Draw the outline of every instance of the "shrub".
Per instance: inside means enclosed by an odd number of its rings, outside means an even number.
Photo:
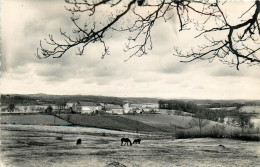
[[[249,128],[246,132],[242,133],[239,131],[237,131],[233,132],[230,136],[230,138],[235,139],[249,141],[260,141],[260,136],[258,136],[258,134],[253,130],[250,131]]]

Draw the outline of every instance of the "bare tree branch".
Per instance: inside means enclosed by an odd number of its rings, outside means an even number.
[[[70,35],[66,32],[60,30],[60,34],[63,39],[61,42],[49,34],[48,40],[45,40],[45,45],[41,42],[36,54],[37,58],[49,58],[47,57],[59,58],[74,48],[78,48],[77,55],[83,55],[86,51],[86,47],[91,43],[101,43],[104,49],[102,58],[109,53],[109,48],[106,43],[108,33],[109,34],[124,32],[129,32],[128,42],[124,51],[131,53],[127,60],[134,56],[141,56],[147,54],[153,47],[152,37],[151,33],[155,24],[161,20],[168,21],[167,15],[177,18],[179,23],[179,31],[188,31],[195,28],[197,34],[194,36],[199,40],[204,39],[206,43],[188,51],[183,51],[175,46],[174,55],[187,59],[181,62],[190,62],[196,60],[208,60],[211,62],[216,58],[225,63],[231,66],[235,66],[238,71],[240,64],[259,65],[260,63],[259,55],[260,31],[259,20],[260,4],[259,0],[250,3],[249,7],[244,9],[245,12],[240,14],[237,18],[238,23],[231,22],[228,17],[228,12],[224,10],[226,3],[218,0],[213,1],[207,0],[200,1],[196,0],[159,0],[159,1],[145,0],[65,0],[67,6],[65,7],[67,11],[71,12],[71,20],[75,27]],[[108,8],[112,15],[102,19],[99,24],[95,18],[104,7]],[[133,20],[125,24],[120,24],[129,18]],[[82,14],[87,14],[88,18],[81,18]],[[88,21],[83,24],[84,19]],[[217,34],[221,34],[220,38]]]

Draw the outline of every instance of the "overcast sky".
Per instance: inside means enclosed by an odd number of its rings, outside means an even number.
[[[67,29],[72,26],[69,18],[70,14],[64,10],[64,0],[2,0],[1,9],[2,40],[1,75],[1,87],[0,89],[2,94],[32,94],[36,93],[57,94],[71,94],[96,95],[130,97],[151,97],[174,98],[222,99],[260,99],[260,67],[255,67],[241,66],[239,72],[234,68],[229,67],[216,60],[212,63],[197,61],[190,63],[180,63],[181,59],[173,56],[173,45],[189,47],[193,41],[185,37],[186,32],[178,33],[178,26],[174,20],[154,27],[153,35],[153,50],[143,57],[134,57],[125,63],[124,60],[130,55],[123,51],[123,47],[126,42],[125,38],[120,38],[120,36],[110,39],[109,45],[110,49],[110,54],[101,60],[101,50],[99,45],[90,45],[83,56],[78,56],[72,53],[64,55],[62,58],[58,59],[49,58],[40,60],[35,57],[36,50],[39,45],[39,41],[48,37],[48,34],[58,34],[60,27]]]

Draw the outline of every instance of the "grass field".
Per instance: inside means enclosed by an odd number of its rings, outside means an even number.
[[[240,111],[243,112],[252,113],[256,113],[260,114],[260,106],[242,106],[244,107],[240,108]]]
[[[125,131],[135,131],[154,132],[159,132],[163,131],[163,130],[153,127],[138,121],[122,117],[114,115],[108,116],[110,115],[86,115],[76,114],[72,114],[70,120],[73,123],[77,125],[91,127],[103,128],[107,129]],[[61,114],[60,117],[66,120],[67,118],[67,114]]]
[[[254,114],[255,115],[251,118],[251,122],[254,123],[255,128],[256,127],[260,127],[260,106],[245,106],[241,108],[240,111],[243,112]]]
[[[148,115],[124,115],[120,117],[122,117],[138,121],[151,126],[155,127],[159,129],[164,129],[162,130],[172,132],[174,128],[172,125],[176,125],[177,129],[186,129],[189,127],[189,123],[192,121],[193,117],[187,116],[169,115],[155,114],[152,114]],[[205,129],[210,129],[215,125],[222,125],[225,127],[225,131],[229,131],[237,129],[241,129],[240,128],[223,124],[217,122],[211,121],[209,121],[209,124],[202,128]]]
[[[71,114],[69,122],[67,122],[68,116],[67,114],[62,114],[59,116],[60,118],[49,115],[41,115],[35,114],[33,115],[1,115],[1,124],[12,124],[35,125],[69,125],[73,124],[77,126],[92,127],[108,129],[113,130],[139,132],[169,133],[172,133],[174,131],[174,127],[171,125],[176,125],[176,129],[187,129],[189,124],[194,117],[186,116],[168,115],[158,114],[136,115],[91,115]],[[210,120],[208,125],[203,128],[206,129],[211,129],[215,125],[225,125],[225,131],[229,131],[234,130],[240,128],[218,123]]]
[[[199,139],[188,139],[172,140],[164,136],[131,133],[92,128],[76,127],[50,126],[24,125],[1,125],[1,162],[0,166],[7,167],[55,167],[59,166],[66,167],[153,167],[162,167],[187,166],[191,167],[206,166],[221,166],[228,167],[233,166],[248,167],[252,166],[255,167],[260,165],[260,154],[259,143],[253,142],[245,142],[237,140],[221,139],[211,139],[207,138]],[[120,137],[127,137],[132,140],[137,137],[142,139],[141,144],[130,146],[121,146]],[[81,145],[76,145],[76,141],[79,137],[83,140]],[[57,137],[61,137],[63,140],[57,140]],[[219,147],[220,144],[226,147]]]
[[[129,119],[138,121],[160,129],[162,129],[166,131],[172,132],[173,128],[171,125],[175,125],[179,128],[187,128],[189,123],[192,119],[192,117],[172,115],[153,114],[148,114],[150,115],[122,115],[121,117],[127,118]]]
[[[69,125],[69,123],[68,122],[56,117],[55,117],[51,115],[47,115],[36,114],[32,115],[1,115],[1,124],[16,124],[33,125]]]

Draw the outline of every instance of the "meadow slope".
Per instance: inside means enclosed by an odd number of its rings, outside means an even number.
[[[54,126],[22,125],[1,125],[1,162],[0,166],[7,167],[56,167],[60,166],[65,167],[84,167],[88,166],[103,167],[164,167],[187,166],[191,167],[206,166],[220,166],[227,167],[234,166],[247,167],[251,166],[255,167],[260,165],[260,155],[258,143],[254,142],[245,142],[237,140],[223,139],[212,139],[208,138],[198,139],[182,139],[174,140],[157,135],[123,132],[92,128],[76,127]],[[138,138],[142,139],[141,144],[135,144],[132,146],[121,146],[120,137],[127,137],[131,139]],[[76,140],[82,138],[82,145],[76,145]],[[225,146],[224,148],[219,146],[220,144]],[[59,141],[57,137],[61,138]]]

